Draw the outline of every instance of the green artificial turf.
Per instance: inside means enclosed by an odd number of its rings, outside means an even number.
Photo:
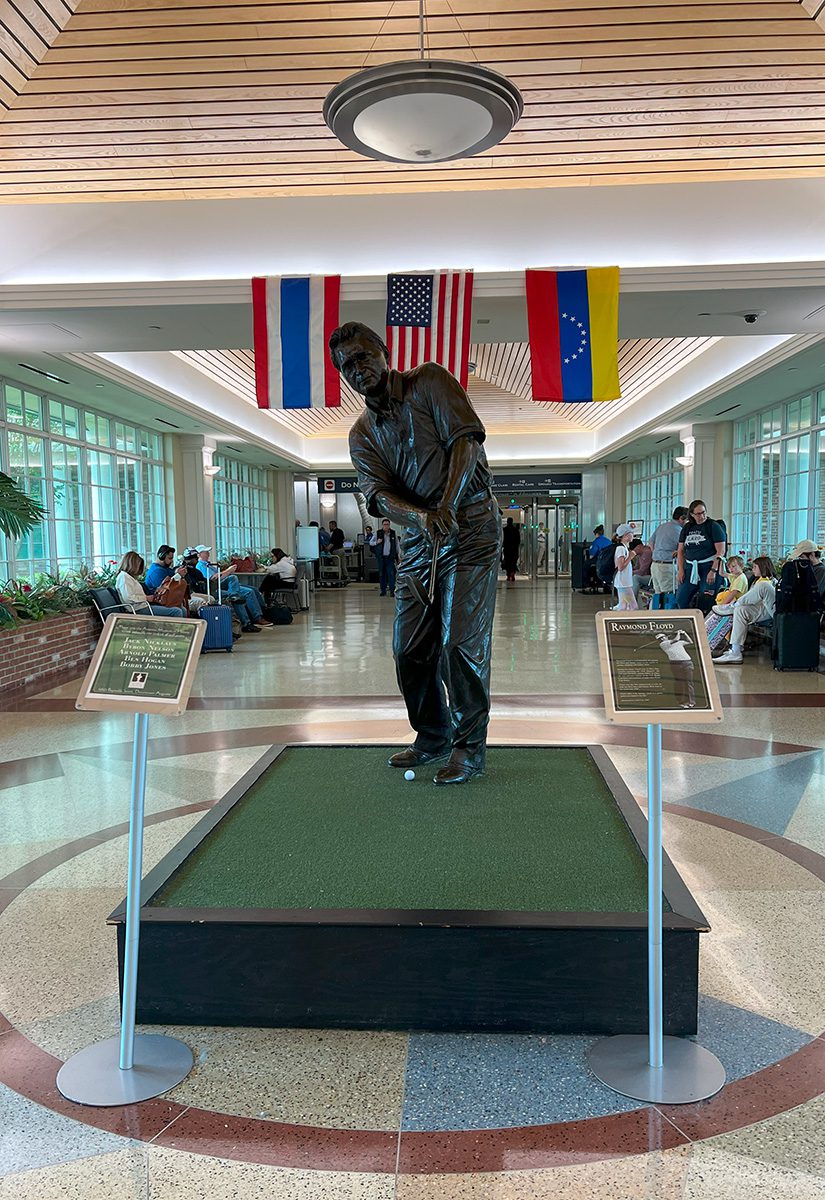
[[[602,777],[586,751],[576,748],[490,748],[486,776],[456,788],[437,788],[431,783],[435,767],[421,768],[411,783],[386,765],[388,749],[372,747],[299,747],[285,750],[151,901],[166,907],[466,909],[540,911],[643,912],[646,907],[646,864]]]

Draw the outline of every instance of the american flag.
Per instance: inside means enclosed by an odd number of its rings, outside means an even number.
[[[458,378],[463,387],[467,387],[473,281],[473,271],[444,271],[424,274],[393,274],[388,276],[387,335],[391,367],[398,370],[408,370],[427,361],[436,361]]]

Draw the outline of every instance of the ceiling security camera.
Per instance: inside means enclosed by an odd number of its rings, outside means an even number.
[[[757,322],[759,318],[760,314],[756,312],[752,312],[743,314],[743,320],[748,324],[753,324]]]

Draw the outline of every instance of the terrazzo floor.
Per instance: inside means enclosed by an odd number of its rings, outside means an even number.
[[[673,731],[665,737],[665,846],[713,926],[701,949],[700,1039],[726,1065],[728,1084],[705,1104],[654,1108],[623,1099],[593,1079],[585,1064],[591,1038],[527,1035],[416,1034],[188,1027],[169,1030],[193,1047],[196,1069],[166,1097],[128,1110],[82,1109],[63,1100],[53,1083],[60,1060],[117,1029],[114,943],[105,919],[123,895],[131,729],[128,719],[73,711],[74,683],[22,701],[0,715],[0,1198],[131,1197],[357,1198],[365,1200],[517,1200],[533,1198],[688,1200],[814,1200],[825,1195],[825,989],[825,722],[825,675],[773,673],[762,651],[720,677],[727,716],[719,729]],[[184,717],[152,721],[147,803],[146,870],[157,862],[274,741],[406,741],[408,733],[390,656],[392,608],[371,589],[352,586],[344,592],[317,592],[311,613],[200,663],[192,708]],[[602,743],[633,793],[644,804],[643,731],[608,729],[601,710],[593,615],[602,602],[551,582],[500,587],[494,646],[492,743]]]

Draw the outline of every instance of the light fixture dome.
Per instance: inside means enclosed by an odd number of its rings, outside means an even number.
[[[330,130],[345,146],[366,157],[386,161],[422,164],[471,157],[495,145],[508,135],[524,110],[520,90],[501,73],[478,64],[424,58],[367,68],[347,78],[333,88],[324,102],[323,115]]]

